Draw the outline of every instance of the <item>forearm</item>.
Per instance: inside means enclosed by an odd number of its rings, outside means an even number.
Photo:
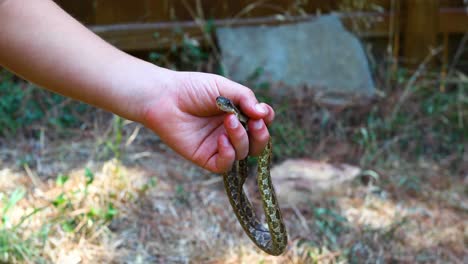
[[[154,94],[155,89],[163,90],[170,81],[172,72],[155,66],[126,54],[113,47],[101,39],[59,8],[56,4],[49,0],[0,0],[0,64],[28,80],[55,92],[65,95],[108,110],[132,120],[141,121],[146,91]]]

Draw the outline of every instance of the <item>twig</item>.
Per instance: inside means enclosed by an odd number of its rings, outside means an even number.
[[[426,67],[429,63],[433,57],[440,53],[442,50],[441,46],[438,48],[433,50],[428,54],[408,81],[400,98],[393,110],[392,114],[391,115],[391,119],[394,120],[400,109],[403,104],[410,95],[412,91],[412,89],[415,83],[418,79],[423,73],[426,69]]]
[[[467,46],[468,38],[468,32],[466,32],[463,37],[457,49],[451,64],[448,71],[447,76],[448,77],[449,77],[453,74],[455,67],[458,63],[464,51]]]
[[[319,263],[323,260],[330,259],[328,260],[333,259],[334,259],[340,256],[343,253],[340,251],[336,251],[338,252],[330,252],[326,254],[320,256],[315,260]]]
[[[139,125],[137,125],[132,133],[127,140],[125,144],[125,147],[127,147],[131,145],[134,141],[138,135],[141,128],[141,126]]]
[[[26,164],[22,167],[25,169],[26,173],[31,180],[35,187],[44,187],[44,185],[37,175],[31,170],[28,164]]]
[[[221,56],[217,47],[210,32],[207,32],[206,27],[206,20],[204,17],[203,9],[199,0],[196,1],[196,8],[197,12],[195,13],[194,11],[187,2],[186,0],[183,0],[182,3],[193,18],[195,22],[198,26],[203,35],[204,38],[207,42],[211,48],[214,55],[217,61],[220,61],[220,56]]]
[[[295,205],[291,205],[291,209],[292,208],[294,212],[297,216],[301,223],[301,224],[308,233],[310,233],[310,229],[305,218]]]
[[[461,97],[457,101],[458,120],[459,127],[460,129],[464,127],[464,117],[463,119],[464,114],[463,99],[465,99],[464,97],[463,88],[463,84],[468,84],[468,77],[462,73],[458,71],[458,75],[459,77],[463,82],[458,83],[458,96]],[[468,34],[466,35],[467,37],[468,35]]]

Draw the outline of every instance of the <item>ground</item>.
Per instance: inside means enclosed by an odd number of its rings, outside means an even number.
[[[401,159],[387,159],[371,168],[374,173],[368,173],[339,188],[306,197],[309,203],[284,206],[283,212],[289,234],[288,252],[278,257],[269,256],[257,249],[243,232],[233,213],[223,188],[221,177],[203,170],[184,160],[167,147],[153,134],[138,124],[124,121],[119,146],[116,151],[112,130],[113,118],[101,113],[103,122],[95,122],[81,132],[54,138],[44,135],[35,138],[21,137],[12,142],[5,138],[0,141],[0,179],[2,222],[0,237],[2,244],[1,258],[6,262],[51,263],[366,263],[466,263],[468,256],[467,242],[468,234],[466,178],[423,158],[412,161]],[[255,197],[256,190],[253,181],[248,184],[249,193]],[[324,153],[320,161],[331,161]],[[258,199],[254,197],[254,205],[259,206]]]

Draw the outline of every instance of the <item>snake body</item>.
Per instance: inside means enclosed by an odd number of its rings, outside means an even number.
[[[257,182],[261,197],[266,218],[267,227],[259,221],[252,206],[243,189],[243,185],[248,175],[247,159],[236,161],[231,171],[223,174],[223,179],[226,192],[231,205],[238,220],[245,232],[254,243],[261,249],[269,254],[277,256],[284,252],[287,245],[287,234],[270,175],[270,166],[272,150],[272,143],[270,139],[266,147],[258,158]],[[234,105],[228,98],[220,96],[216,100],[218,108],[223,111],[235,114],[244,127],[248,120]]]

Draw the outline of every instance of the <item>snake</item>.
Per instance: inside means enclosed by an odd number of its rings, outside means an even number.
[[[240,224],[247,235],[253,242],[257,246],[266,253],[276,256],[281,255],[286,249],[288,237],[287,233],[270,175],[270,166],[272,155],[272,141],[270,136],[269,141],[257,160],[257,173],[256,177],[265,215],[266,225],[261,222],[256,216],[254,208],[243,190],[243,186],[248,175],[248,166],[247,162],[248,156],[244,159],[235,161],[231,169],[227,172],[223,173],[223,179],[224,185],[229,201]],[[235,106],[231,100],[222,96],[216,97],[216,105],[221,111],[233,114],[236,116],[246,130],[248,118]]]

